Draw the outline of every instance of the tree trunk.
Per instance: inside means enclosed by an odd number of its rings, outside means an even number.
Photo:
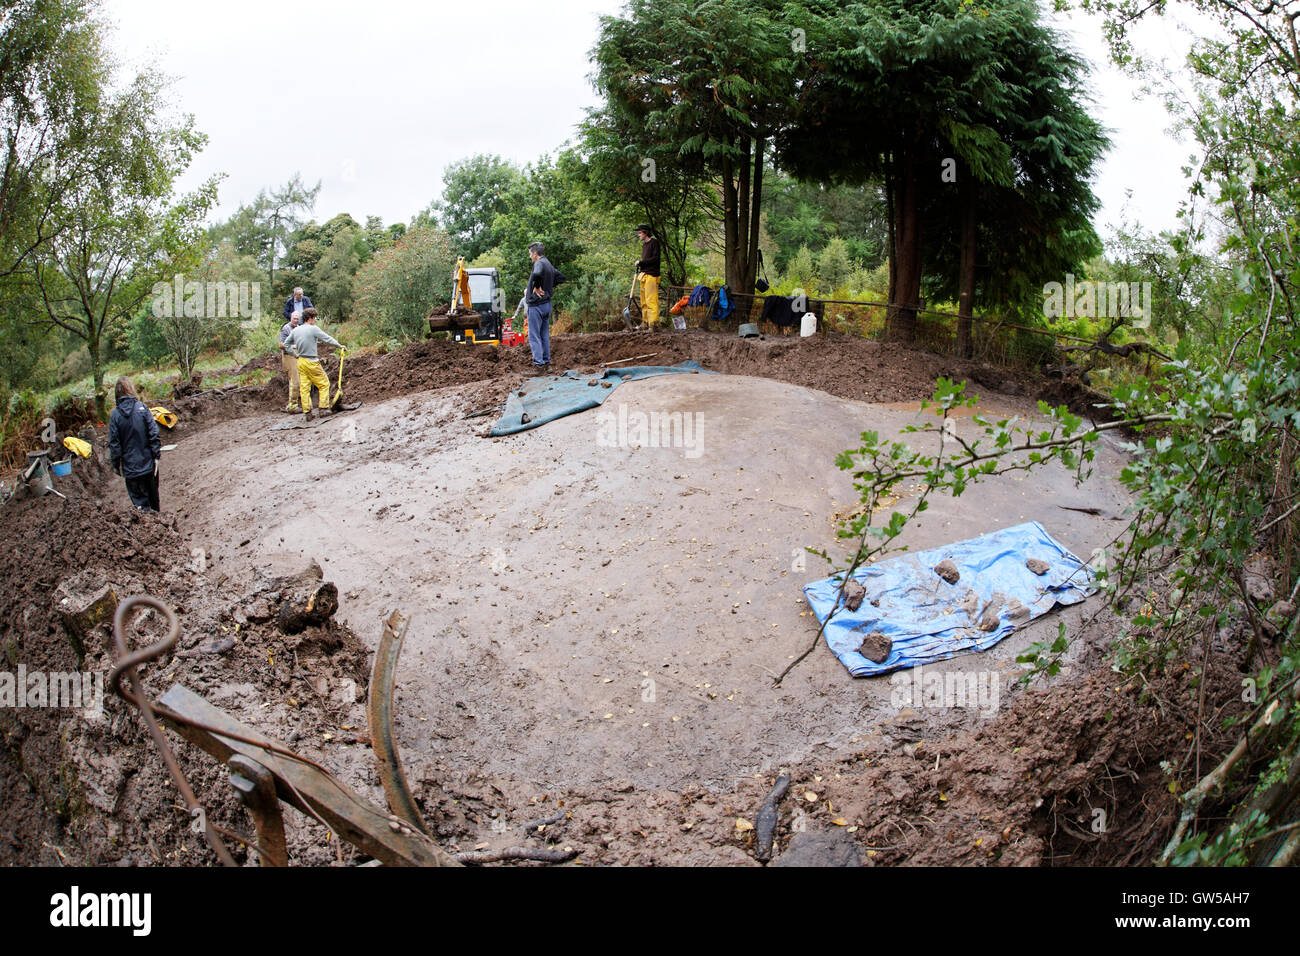
[[[908,343],[915,341],[915,336],[922,267],[921,252],[921,226],[919,214],[917,157],[914,149],[907,149],[899,159],[899,167],[895,172],[895,265],[890,271],[894,273],[887,319],[887,332],[890,340]]]
[[[967,169],[963,169],[960,190],[962,205],[959,284],[959,308],[957,330],[957,355],[962,358],[971,358],[973,351],[971,336],[973,317],[973,304],[975,288],[975,267],[977,236],[976,209],[977,185]]]
[[[736,231],[737,241],[735,253],[738,284],[732,287],[732,291],[740,293],[752,291],[752,287],[745,284],[745,278],[748,271],[747,264],[749,241],[749,216],[751,193],[750,168],[751,142],[747,139],[743,139],[743,153],[739,161],[738,202],[736,208]]]
[[[754,291],[758,273],[758,262],[761,219],[761,202],[763,185],[764,163],[766,141],[761,139],[756,141],[753,159],[751,218],[749,233],[749,248],[747,253],[746,292]]]
[[[737,288],[739,276],[736,270],[737,265],[735,251],[737,246],[736,219],[737,192],[733,176],[734,168],[730,157],[723,157],[722,164],[723,218],[724,232],[724,264],[725,282],[734,292]]]
[[[746,141],[738,164],[729,157],[722,160],[722,183],[724,206],[724,250],[726,282],[733,293],[753,293],[758,268],[757,259],[763,178],[763,161],[766,140]]]
[[[275,299],[274,278],[276,261],[277,243],[277,239],[279,215],[272,216],[270,242],[268,278],[268,293]]]
[[[100,344],[97,336],[87,342],[87,347],[91,360],[96,414],[99,420],[106,423],[108,419],[106,396],[103,383],[104,373],[100,353]]]
[[[886,159],[885,182],[887,231],[887,243],[888,280],[887,301],[893,303],[897,288],[897,267],[898,257],[897,224],[895,213],[897,204],[894,187],[893,158],[892,152]]]

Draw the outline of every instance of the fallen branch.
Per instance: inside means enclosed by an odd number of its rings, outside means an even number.
[[[533,821],[524,825],[523,829],[526,835],[534,835],[534,832],[540,832],[544,827],[556,824],[566,819],[568,815],[568,811],[562,811],[552,816],[538,820]]]
[[[773,844],[778,816],[778,806],[788,791],[790,783],[789,775],[782,774],[778,779],[772,791],[765,800],[756,817],[755,828],[755,858],[761,862],[766,862],[771,859]]]
[[[1166,866],[1184,840],[1188,828],[1198,815],[1199,809],[1206,798],[1222,789],[1229,774],[1241,759],[1265,738],[1272,734],[1282,722],[1282,715],[1276,712],[1282,708],[1278,700],[1274,699],[1252,726],[1237,742],[1233,748],[1213,770],[1198,782],[1182,799],[1185,807],[1174,833],[1161,855],[1159,863]]]
[[[513,847],[498,851],[465,851],[454,855],[457,861],[466,865],[472,865],[511,860],[526,860],[551,863],[563,863],[578,856],[578,851],[571,849],[560,850]]]
[[[180,651],[175,654],[175,658],[187,658],[205,655],[215,655],[223,653],[231,649],[235,644],[235,636],[229,636],[213,644]]]
[[[609,367],[643,359],[654,357],[660,353],[650,353],[643,355],[635,356],[627,359],[617,360],[612,362],[602,363],[602,367]]]

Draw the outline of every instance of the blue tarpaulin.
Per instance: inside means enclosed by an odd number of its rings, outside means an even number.
[[[641,366],[605,369],[599,372],[586,374],[571,370],[557,376],[541,376],[530,380],[520,389],[510,394],[503,414],[489,432],[494,438],[531,429],[565,416],[597,407],[623,382],[671,373],[704,373],[698,362],[686,361],[674,366]]]
[[[1072,605],[1096,592],[1089,568],[1033,521],[968,540],[859,568],[853,576],[867,591],[860,607],[854,612],[841,605],[823,631],[829,648],[855,677],[873,676],[946,659],[965,652],[986,650],[1022,625],[1060,605]],[[819,623],[826,620],[838,602],[842,574],[811,583],[802,589]],[[877,631],[893,640],[892,652],[879,664],[858,653],[865,637]],[[932,569],[945,559],[954,562],[961,576],[955,584],[949,584]],[[991,604],[997,616],[995,630],[981,630],[977,624]],[[1041,578],[1025,565],[1033,557],[1050,566]]]

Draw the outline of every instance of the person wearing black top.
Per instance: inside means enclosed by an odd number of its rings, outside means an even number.
[[[534,366],[540,369],[548,368],[550,361],[550,345],[549,326],[552,313],[552,294],[554,287],[564,281],[562,273],[555,269],[545,256],[542,242],[533,242],[528,249],[533,265],[525,290],[525,300],[527,305],[529,342]]]
[[[652,330],[659,318],[658,293],[660,278],[660,242],[649,225],[639,225],[636,231],[643,244],[641,258],[636,264],[641,290],[641,308],[643,320],[648,328]]]
[[[116,404],[110,417],[109,430],[109,450],[113,470],[124,478],[129,498],[138,510],[160,511],[158,463],[161,452],[159,428],[149,409],[140,401],[133,385],[128,378],[118,378],[115,388]]]

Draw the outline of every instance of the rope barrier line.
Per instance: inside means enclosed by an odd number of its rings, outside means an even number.
[[[912,306],[901,305],[893,306],[888,303],[869,300],[852,300],[822,299],[808,296],[808,311],[817,314],[820,321],[824,321],[824,306],[837,305],[909,311],[918,317],[933,316],[948,319],[961,319],[960,314]],[[973,329],[979,326],[1013,329],[1052,338],[1093,345],[1093,340],[1070,333],[1012,323],[1001,317],[976,314],[971,317]],[[727,324],[737,321],[735,317],[740,310],[741,300],[748,300],[749,305],[748,312],[752,313],[754,305],[773,294],[737,293],[728,290],[729,296],[737,306]],[[664,286],[661,291],[667,294],[663,297],[671,301],[690,293],[694,287],[678,286]],[[703,306],[688,306],[687,308],[700,313],[697,317],[704,318],[710,308]]]

